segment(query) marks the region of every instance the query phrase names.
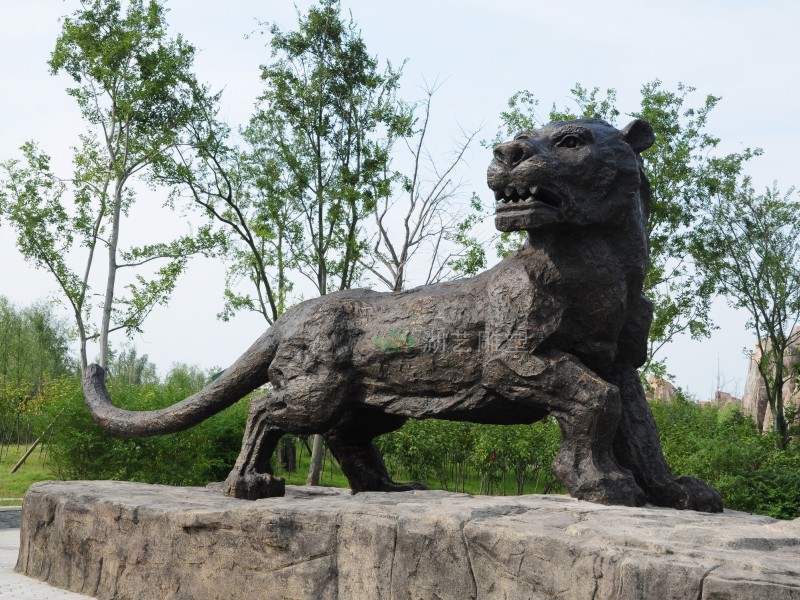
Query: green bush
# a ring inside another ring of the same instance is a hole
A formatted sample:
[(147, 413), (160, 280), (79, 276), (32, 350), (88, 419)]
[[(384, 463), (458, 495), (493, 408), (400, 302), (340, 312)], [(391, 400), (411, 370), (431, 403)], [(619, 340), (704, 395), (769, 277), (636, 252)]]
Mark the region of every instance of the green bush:
[(762, 514), (777, 518), (788, 519), (800, 516), (800, 452), (796, 446), (791, 446), (786, 450), (779, 450), (773, 434), (760, 434), (753, 419), (741, 413), (737, 405), (722, 407), (701, 405), (680, 396), (671, 403), (655, 402), (651, 405), (658, 427), (665, 457), (676, 476), (689, 475), (701, 478), (717, 488), (722, 496), (726, 508)]
[[(532, 425), (500, 426), (430, 419), (421, 421), (411, 420), (399, 430), (380, 437), (377, 441), (393, 479), (421, 481), (442, 489), (493, 494), (547, 492), (560, 488), (548, 468), (560, 444), (560, 432), (555, 422), (551, 419)], [(477, 489), (473, 489), (472, 478), (477, 478)]]
[(473, 455), (473, 460), (479, 472), (481, 485), (480, 492), (491, 494), (499, 490), (502, 495), (506, 493), (506, 481), (513, 481), (515, 494), (525, 493), (527, 484), (532, 482), (534, 490), (546, 493), (561, 489), (550, 470), (550, 465), (560, 446), (560, 432), (553, 418), (531, 425), (487, 425), (477, 427)]
[(36, 420), (39, 413), (37, 405), (41, 403), (43, 387), (47, 381), (73, 372), (74, 364), (69, 352), (69, 336), (67, 324), (59, 319), (48, 304), (40, 301), (28, 307), (18, 308), (0, 295), (0, 447), (30, 443), (36, 438), (39, 425)]
[[(137, 439), (123, 439), (105, 432), (92, 419), (83, 401), (80, 383), (75, 377), (52, 381), (46, 388), (46, 418), (55, 421), (48, 438), (53, 472), (62, 479), (112, 479), (176, 485), (204, 485), (208, 482), (223, 479), (228, 473), (239, 451), (247, 415), (247, 400), (242, 401), (195, 427), (181, 433)], [(176, 379), (164, 386), (156, 384), (134, 385), (109, 381), (109, 392), (116, 405), (130, 410), (151, 410), (165, 407), (183, 399), (195, 391), (195, 386), (186, 388)]]
[[(93, 422), (84, 404), (78, 378), (64, 377), (47, 382), (39, 394), (7, 394), (8, 402), (3, 410), (25, 422), (36, 437), (54, 422), (44, 441), (48, 444), (48, 461), (56, 476), (66, 479), (115, 479), (178, 485), (200, 485), (224, 478), (238, 455), (247, 416), (247, 398), (190, 430), (177, 434), (129, 440), (107, 434)], [(786, 519), (800, 517), (800, 447), (796, 444), (780, 451), (772, 434), (760, 434), (751, 418), (741, 414), (737, 406), (703, 406), (682, 396), (673, 402), (651, 404), (666, 459), (676, 476), (691, 475), (706, 480), (721, 492), (726, 507)], [(393, 479), (427, 482), (430, 487), (475, 493), (498, 494), (564, 492), (548, 468), (560, 445), (560, 430), (553, 419), (530, 425), (494, 426), (436, 420), (410, 421), (401, 429), (377, 439)], [(109, 390), (116, 405), (133, 410), (149, 410), (169, 406), (195, 392), (204, 383), (203, 373), (180, 365), (161, 383), (139, 385), (109, 380)]]

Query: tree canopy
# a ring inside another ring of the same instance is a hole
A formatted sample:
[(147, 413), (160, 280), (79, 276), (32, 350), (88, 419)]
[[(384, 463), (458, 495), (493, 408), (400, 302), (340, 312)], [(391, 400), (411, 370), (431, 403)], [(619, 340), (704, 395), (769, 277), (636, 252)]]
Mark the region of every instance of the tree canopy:
[(750, 317), (746, 325), (756, 334), (760, 358), (758, 366), (772, 414), (774, 431), (778, 433), (781, 445), (786, 446), (789, 436), (783, 393), (784, 384), (791, 378), (798, 378), (798, 374), (784, 364), (787, 350), (797, 345), (800, 339), (800, 205), (792, 188), (783, 193), (774, 185), (761, 194), (757, 194), (746, 179), (739, 188), (719, 192), (715, 202), (704, 215), (701, 224), (704, 234), (702, 241), (698, 239), (694, 251), (702, 271), (732, 306), (745, 310)]
[[(136, 198), (135, 180), (148, 182), (148, 172), (154, 163), (176, 143), (178, 132), (190, 121), (208, 90), (198, 84), (191, 70), (195, 49), (180, 36), (169, 38), (163, 4), (154, 0), (130, 0), (124, 9), (119, 0), (93, 0), (65, 19), (49, 63), (51, 74), (66, 73), (74, 84), (66, 91), (77, 103), (87, 127), (74, 148), (72, 176), (63, 178), (50, 171), (50, 157), (32, 141), (22, 147), (23, 158), (4, 161), (0, 167), (0, 217), (16, 230), (18, 247), (26, 258), (53, 275), (74, 316), (80, 342), (81, 366), (87, 366), (86, 341), (97, 338), (100, 348), (100, 365), (107, 366), (109, 334), (114, 330), (137, 331), (154, 306), (167, 301), (189, 255), (210, 250), (216, 243), (208, 228), (165, 242), (124, 249), (119, 248), (121, 224)], [(108, 254), (100, 316), (95, 320), (89, 300), (93, 273), (96, 269), (96, 252), (104, 248)], [(159, 261), (154, 273), (138, 270), (124, 298), (118, 291), (117, 276), (119, 269), (140, 267), (152, 261)], [(77, 270), (72, 265), (77, 253), (83, 254), (83, 265)]]
[(0, 394), (4, 399), (10, 393), (20, 392), (24, 395), (40, 392), (47, 380), (72, 373), (74, 369), (74, 357), (70, 356), (69, 347), (69, 331), (67, 325), (56, 316), (50, 305), (40, 302), (30, 306), (18, 308), (5, 297), (0, 296)]

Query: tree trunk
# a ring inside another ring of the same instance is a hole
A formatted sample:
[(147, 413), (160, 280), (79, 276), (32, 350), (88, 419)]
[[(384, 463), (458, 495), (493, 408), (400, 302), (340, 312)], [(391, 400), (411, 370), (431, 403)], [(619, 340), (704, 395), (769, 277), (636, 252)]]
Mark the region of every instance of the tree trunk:
[(282, 440), (278, 452), (278, 460), (282, 468), (287, 472), (296, 472), (296, 443), (294, 437), (286, 436)]
[(780, 450), (786, 450), (788, 443), (788, 427), (783, 412), (783, 403), (780, 401), (780, 408), (776, 400), (776, 406), (773, 412), (773, 425), (774, 431), (778, 434), (779, 438), (777, 443)]
[(108, 355), (108, 338), (114, 299), (115, 280), (117, 268), (116, 255), (119, 238), (120, 217), (122, 200), (122, 191), (124, 182), (118, 179), (114, 193), (114, 199), (112, 233), (109, 241), (108, 250), (109, 255), (108, 264), (108, 271), (101, 326), (99, 334), (100, 354), (99, 364), (103, 369), (107, 369)]
[(316, 434), (314, 437), (311, 459), (306, 485), (313, 486), (319, 485), (320, 481), (323, 457), (324, 457), (324, 442), (323, 438), (320, 434)]
[[(317, 157), (317, 189), (316, 200), (318, 209), (317, 214), (317, 226), (318, 230), (316, 251), (317, 255), (317, 283), (320, 296), (325, 296), (327, 292), (327, 277), (325, 257), (325, 247), (326, 239), (324, 233), (324, 199), (322, 194), (323, 186), (323, 180), (321, 168), (321, 158), (318, 152)], [(321, 435), (315, 434), (314, 439), (310, 465), (306, 485), (319, 485), (323, 458), (324, 442)], [(317, 135), (317, 149), (321, 148), (321, 141)]]
[(87, 344), (86, 333), (82, 318), (79, 312), (76, 311), (76, 318), (78, 326), (79, 338), (80, 373), (82, 378), (88, 365)]
[(776, 357), (775, 384), (775, 391), (773, 413), (773, 422), (774, 430), (779, 436), (779, 445), (781, 450), (785, 450), (788, 443), (788, 426), (786, 421), (784, 412), (783, 389), (783, 352), (780, 357)]

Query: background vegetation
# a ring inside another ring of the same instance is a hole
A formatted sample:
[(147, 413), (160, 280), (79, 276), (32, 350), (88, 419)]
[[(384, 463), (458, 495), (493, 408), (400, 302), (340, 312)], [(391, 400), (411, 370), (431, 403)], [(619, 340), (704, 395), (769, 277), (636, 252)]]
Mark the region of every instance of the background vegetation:
[[(20, 253), (34, 266), (50, 273), (72, 320), (68, 327), (46, 303), (18, 309), (0, 296), (0, 459), (16, 462), (26, 447), (39, 443), (41, 448), (22, 469), (63, 478), (109, 478), (190, 486), (224, 478), (239, 451), (247, 400), (182, 434), (128, 441), (107, 435), (92, 422), (82, 403), (79, 373), (88, 365), (87, 343), (99, 342), (99, 363), (108, 370), (110, 392), (120, 406), (132, 409), (159, 409), (185, 397), (208, 381), (209, 372), (177, 364), (161, 379), (146, 357), (131, 347), (111, 347), (109, 335), (138, 332), (154, 305), (166, 304), (191, 255), (216, 255), (228, 265), (223, 320), (243, 311), (259, 311), (269, 324), (302, 295), (294, 283), (309, 280), (316, 295), (354, 286), (383, 286), (391, 290), (472, 274), (484, 268), (492, 245), (501, 256), (517, 248), (522, 238), (511, 236), (482, 241), (473, 235), (479, 222), (491, 215), (476, 196), (460, 196), (457, 170), (477, 132), (464, 130), (450, 158), (432, 157), (424, 145), (436, 85), (426, 88), (423, 100), (413, 103), (399, 97), (402, 69), (371, 55), (352, 16), (343, 15), (338, 0), (319, 0), (291, 32), (263, 23), (270, 55), (262, 67), (263, 89), (247, 126), (225, 123), (220, 116), (220, 96), (193, 76), (194, 46), (169, 32), (166, 7), (156, 0), (90, 0), (64, 20), (48, 64), (52, 73), (70, 76), (73, 86), (65, 91), (77, 102), (87, 130), (76, 140), (71, 174), (52, 172), (50, 156), (33, 141), (24, 142), (17, 158), (0, 157), (0, 223), (14, 232)], [(729, 507), (785, 518), (800, 515), (800, 453), (792, 415), (784, 420), (782, 384), (798, 372), (781, 373), (783, 351), (798, 340), (800, 315), (800, 218), (794, 191), (756, 193), (744, 172), (757, 147), (726, 155), (716, 151), (721, 141), (708, 130), (708, 118), (721, 99), (710, 94), (697, 102), (689, 85), (670, 90), (657, 80), (642, 85), (640, 101), (623, 117), (613, 89), (573, 87), (568, 108), (553, 106), (547, 120), (599, 117), (622, 126), (629, 117), (643, 117), (653, 124), (657, 142), (642, 156), (653, 196), (649, 224), (651, 263), (644, 291), (656, 306), (646, 370), (664, 374), (658, 350), (682, 332), (700, 339), (713, 328), (708, 307), (717, 295), (751, 313), (750, 327), (762, 341), (762, 375), (778, 433), (763, 435), (734, 407), (701, 406), (686, 398), (653, 407), (667, 458), (676, 475), (697, 475), (718, 487)], [(378, 440), (394, 478), (426, 481), (431, 487), (487, 494), (561, 491), (548, 468), (560, 442), (556, 423), (504, 427), (431, 421), (412, 423)], [(165, 197), (165, 209), (187, 211), (200, 226), (183, 235), (148, 245), (120, 247), (120, 229), (144, 184)], [(511, 97), (494, 141), (542, 124), (533, 92), (524, 89)], [(310, 480), (344, 482), (319, 438), (315, 440)], [(309, 440), (293, 438), (299, 460), (276, 466), (297, 483), (308, 464)], [(3, 482), (6, 496), (20, 493), (24, 480)], [(401, 172), (393, 162), (405, 153), (414, 165)], [(67, 352), (71, 341), (79, 346), (77, 361)], [(140, 271), (124, 285), (116, 275)]]
[[(29, 484), (42, 479), (113, 479), (165, 484), (202, 486), (225, 478), (239, 451), (247, 414), (247, 398), (196, 427), (179, 434), (132, 440), (110, 436), (93, 422), (84, 405), (78, 376), (61, 375), (14, 397), (22, 401), (3, 403), (0, 412), (0, 431), (4, 432), (0, 449), (0, 499), (19, 499)], [(719, 406), (700, 404), (680, 393), (676, 401), (651, 403), (667, 461), (676, 475), (691, 475), (705, 479), (720, 491), (728, 508), (786, 519), (800, 517), (800, 449), (795, 442), (782, 451), (774, 433), (760, 434), (752, 418), (741, 413), (737, 405)], [(560, 431), (553, 419), (527, 426), (490, 426), (467, 423), (430, 420), (408, 422), (404, 427), (377, 440), (393, 479), (423, 481), (431, 488), (478, 494), (565, 493), (548, 468), (560, 445)], [(130, 348), (114, 354), (119, 374), (109, 379), (110, 392), (120, 406), (131, 409), (154, 409), (169, 405), (200, 389), (210, 374), (186, 365), (175, 365), (161, 381), (153, 377), (154, 367)], [(286, 442), (295, 445), (295, 464), (282, 463), (279, 452), (273, 468), (291, 484), (304, 484), (310, 460), (311, 440), (289, 435)], [(330, 453), (326, 452), (322, 463), (320, 484), (347, 487), (347, 483)], [(31, 442), (43, 436), (43, 443), (14, 476), (8, 473)], [(133, 363), (141, 365), (144, 381), (131, 376)]]

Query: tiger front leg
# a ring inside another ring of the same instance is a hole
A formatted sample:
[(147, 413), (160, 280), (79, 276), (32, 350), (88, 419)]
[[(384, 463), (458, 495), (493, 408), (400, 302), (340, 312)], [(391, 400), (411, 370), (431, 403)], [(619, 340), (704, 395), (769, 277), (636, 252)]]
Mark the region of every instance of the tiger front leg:
[(487, 367), (496, 389), (504, 396), (517, 402), (522, 406), (529, 405), (533, 408), (545, 408), (557, 421), (563, 434), (560, 450), (552, 464), (554, 474), (574, 498), (605, 504), (637, 506), (645, 504), (645, 495), (629, 471), (620, 466), (613, 453), (613, 442), (620, 416), (621, 404), (618, 388), (601, 378), (572, 355), (558, 352), (553, 352), (540, 356), (524, 353), (507, 353), (493, 360)]
[(647, 498), (629, 471), (621, 467), (615, 457), (612, 447), (614, 436), (620, 416), (620, 398), (617, 388), (599, 380), (584, 388), (585, 383), (575, 388), (563, 407), (555, 407), (550, 411), (559, 424), (562, 435), (561, 447), (551, 466), (555, 475), (573, 497), (597, 503), (617, 505), (642, 506)]
[(612, 371), (610, 379), (620, 388), (623, 410), (614, 443), (615, 455), (620, 463), (631, 470), (636, 480), (646, 493), (648, 502), (660, 506), (714, 513), (723, 511), (722, 497), (714, 487), (701, 480), (690, 477), (675, 478), (664, 457), (655, 422), (636, 369), (629, 365), (619, 365)]

